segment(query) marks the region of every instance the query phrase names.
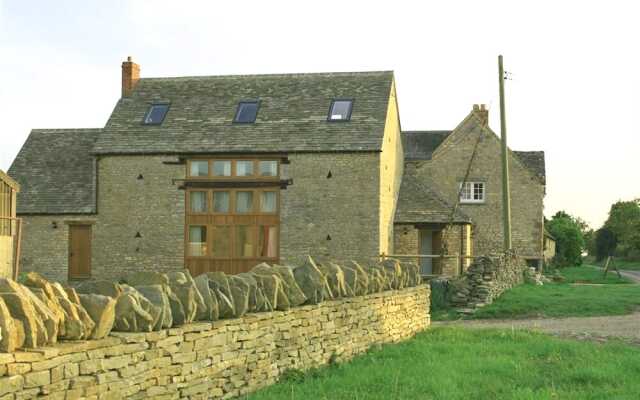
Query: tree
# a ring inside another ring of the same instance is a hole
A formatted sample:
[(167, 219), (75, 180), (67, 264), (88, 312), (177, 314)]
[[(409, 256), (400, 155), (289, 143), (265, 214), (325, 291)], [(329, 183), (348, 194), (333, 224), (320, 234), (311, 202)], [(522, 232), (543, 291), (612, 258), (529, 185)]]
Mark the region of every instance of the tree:
[(575, 218), (563, 211), (560, 211), (553, 216), (546, 226), (548, 232), (555, 238), (556, 244), (556, 253), (554, 263), (559, 266), (582, 265), (582, 253), (585, 248), (585, 243), (583, 235), (583, 230), (588, 229), (586, 223), (578, 218)]
[(618, 246), (617, 244), (616, 255), (632, 258), (636, 257), (640, 258), (640, 199), (629, 201), (619, 201), (612, 205), (609, 214), (608, 220), (603, 225), (616, 235)]
[(612, 256), (616, 249), (617, 243), (617, 239), (615, 233), (607, 227), (604, 227), (596, 231), (595, 241), (596, 251), (596, 261), (601, 261), (607, 257)]

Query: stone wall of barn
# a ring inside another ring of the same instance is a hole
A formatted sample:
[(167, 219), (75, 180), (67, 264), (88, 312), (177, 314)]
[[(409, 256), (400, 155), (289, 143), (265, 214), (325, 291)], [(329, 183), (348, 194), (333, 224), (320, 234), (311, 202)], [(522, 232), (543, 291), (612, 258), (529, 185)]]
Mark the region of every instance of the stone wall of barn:
[[(21, 272), (32, 271), (38, 272), (50, 280), (66, 281), (68, 276), (69, 232), (69, 222), (83, 221), (95, 225), (96, 221), (95, 216), (73, 215), (22, 215), (23, 223), (20, 270)], [(95, 243), (95, 228), (92, 228), (92, 242)]]
[(294, 183), (281, 192), (281, 236), (280, 245), (281, 263), (301, 264), (308, 254), (330, 257), (336, 261), (356, 260), (362, 262), (372, 262), (380, 253), (379, 234), (382, 222), (379, 216), (380, 200), (379, 191), (380, 169), (379, 153), (307, 153), (289, 155), (290, 164), (282, 166), (283, 179), (292, 179)]
[(59, 342), (54, 346), (13, 353), (0, 353), (0, 399), (11, 400), (45, 395), (54, 398), (166, 399), (203, 397), (224, 398), (243, 395), (274, 383), (282, 373), (293, 368), (303, 370), (333, 362), (347, 360), (375, 345), (407, 339), (429, 326), (429, 287), (422, 285), (414, 287), (303, 306), (284, 311), (249, 314), (237, 319), (195, 323), (149, 333), (114, 333), (101, 340)]
[(174, 180), (184, 178), (185, 165), (166, 165), (162, 161), (175, 161), (176, 157), (148, 156), (117, 156), (101, 158), (98, 164), (98, 215), (23, 215), (24, 226), (22, 238), (21, 271), (37, 271), (50, 280), (68, 281), (69, 223), (85, 222), (92, 225), (92, 277), (100, 279), (115, 279), (129, 272), (144, 270), (163, 272), (184, 268), (184, 191), (178, 189), (179, 182)]
[[(86, 221), (92, 224), (92, 278), (114, 280), (129, 272), (143, 270), (165, 272), (184, 268), (185, 191), (179, 189), (180, 181), (185, 178), (185, 165), (175, 164), (176, 156), (104, 156), (98, 162), (97, 215), (23, 215), (24, 221), (21, 270), (39, 272), (50, 280), (67, 281), (69, 235), (67, 221)], [(290, 164), (282, 165), (282, 179), (293, 178), (293, 184), (281, 191), (280, 244), (281, 263), (301, 264), (307, 255), (329, 256), (336, 261), (356, 260), (371, 263), (380, 253), (379, 233), (387, 230), (392, 221), (382, 221), (380, 217), (380, 153), (306, 153), (289, 155)]]
[(165, 164), (165, 162), (176, 162), (176, 156), (108, 156), (99, 158), (98, 167), (98, 212), (94, 235), (92, 276), (102, 279), (115, 279), (129, 272), (144, 270), (163, 272), (184, 268), (185, 191), (179, 189), (180, 181), (185, 178), (185, 165)]

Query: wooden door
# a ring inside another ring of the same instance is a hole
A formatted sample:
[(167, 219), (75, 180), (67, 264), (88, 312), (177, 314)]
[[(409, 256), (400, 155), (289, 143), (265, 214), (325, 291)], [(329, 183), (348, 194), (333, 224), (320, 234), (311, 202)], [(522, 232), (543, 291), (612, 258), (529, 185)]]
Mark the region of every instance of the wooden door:
[(90, 278), (91, 274), (91, 245), (92, 229), (91, 225), (77, 225), (69, 225), (69, 238), (68, 271), (69, 279), (83, 279)]

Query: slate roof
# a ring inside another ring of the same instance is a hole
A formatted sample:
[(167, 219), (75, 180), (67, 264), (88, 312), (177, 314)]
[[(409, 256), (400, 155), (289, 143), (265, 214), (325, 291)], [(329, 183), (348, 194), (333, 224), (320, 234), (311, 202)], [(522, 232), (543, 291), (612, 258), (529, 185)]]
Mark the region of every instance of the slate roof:
[[(438, 131), (402, 131), (402, 141), (406, 161), (431, 160), (433, 153), (439, 146), (453, 131), (447, 131), (440, 130)], [(545, 163), (545, 155), (543, 151), (512, 151), (525, 167), (529, 169), (544, 185), (546, 176)]]
[[(274, 152), (377, 151), (381, 150), (386, 114), (393, 77), (393, 71), (373, 72), (322, 73), (302, 74), (213, 76), (207, 77), (156, 78), (143, 78), (138, 81), (130, 98), (120, 99), (93, 149), (95, 154), (188, 153), (244, 152)], [(335, 98), (350, 98), (354, 100), (351, 122), (326, 122), (331, 100)], [(239, 100), (260, 99), (257, 121), (253, 124), (236, 124), (232, 123)], [(154, 126), (143, 125), (142, 121), (150, 105), (155, 102), (170, 102), (170, 107), (163, 124)]]
[(453, 131), (447, 131), (442, 130), (438, 131), (402, 131), (402, 142), (405, 153), (405, 160), (411, 161), (414, 160), (430, 160), (433, 153), (437, 148)]
[(545, 155), (543, 151), (514, 151), (513, 153), (517, 156), (520, 161), (544, 183), (546, 182), (546, 174), (545, 159)]
[[(453, 206), (444, 200), (442, 196), (422, 182), (414, 175), (405, 173), (402, 179), (399, 195), (398, 203), (395, 216), (395, 223), (449, 223), (449, 221)], [(453, 223), (470, 223), (471, 219), (461, 211), (457, 210), (454, 216)]]
[(17, 206), (17, 214), (72, 214), (95, 213), (95, 181), (96, 177), (95, 160), (91, 153), (96, 138), (101, 129), (37, 129), (32, 131), (13, 163), (8, 172), (21, 185), (21, 191), (18, 195)]

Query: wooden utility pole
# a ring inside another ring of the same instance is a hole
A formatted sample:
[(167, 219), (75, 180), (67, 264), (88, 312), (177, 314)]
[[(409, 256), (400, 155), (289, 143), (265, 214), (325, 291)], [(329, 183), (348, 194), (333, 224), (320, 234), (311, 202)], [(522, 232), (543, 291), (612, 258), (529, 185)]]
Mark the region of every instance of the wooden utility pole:
[(499, 55), (498, 61), (499, 63), (499, 85), (500, 107), (501, 131), (502, 163), (502, 173), (503, 211), (503, 224), (504, 250), (506, 251), (512, 249), (511, 224), (510, 188), (509, 181), (508, 152), (507, 141), (507, 134), (505, 110), (504, 82), (506, 77), (504, 72), (502, 55)]

